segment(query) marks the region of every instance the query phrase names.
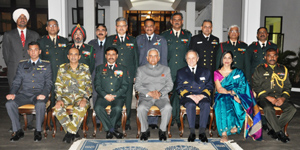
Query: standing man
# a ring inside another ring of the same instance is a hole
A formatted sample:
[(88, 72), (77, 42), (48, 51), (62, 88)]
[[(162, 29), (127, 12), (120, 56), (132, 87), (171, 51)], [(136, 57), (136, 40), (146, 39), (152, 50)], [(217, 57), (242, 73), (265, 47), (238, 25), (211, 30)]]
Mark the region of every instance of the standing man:
[(216, 55), (216, 69), (218, 69), (220, 65), (220, 61), (222, 53), (225, 51), (231, 51), (233, 55), (234, 67), (241, 69), (244, 73), (246, 68), (245, 61), (246, 54), (245, 54), (247, 46), (247, 44), (241, 41), (239, 41), (239, 36), (240, 34), (239, 30), (240, 30), (239, 26), (235, 25), (233, 25), (229, 27), (228, 34), (228, 38), (229, 40), (220, 44), (219, 48)]
[(41, 131), (42, 123), (45, 118), (44, 117), (46, 104), (52, 85), (53, 85), (52, 80), (51, 66), (49, 61), (40, 60), (39, 55), (41, 51), (38, 43), (34, 41), (28, 44), (29, 49), (27, 51), (31, 58), (26, 60), (21, 60), (18, 66), (17, 72), (12, 84), (9, 94), (6, 97), (7, 101), (6, 106), (8, 114), (12, 122), (13, 132), (15, 132), (14, 136), (9, 141), (17, 141), (24, 136), (24, 132), (21, 128), (19, 120), (19, 114), (18, 107), (27, 104), (34, 104), (36, 113), (36, 129), (34, 133), (34, 141), (40, 141), (42, 138)]
[[(8, 31), (4, 33), (3, 42), (3, 57), (8, 69), (7, 75), (8, 81), (10, 88), (11, 88), (13, 80), (15, 76), (17, 69), (18, 64), (21, 60), (25, 59), (29, 59), (30, 57), (27, 52), (28, 48), (28, 44), (33, 41), (37, 41), (38, 37), (39, 39), (39, 35), (37, 32), (27, 29), (27, 24), (30, 16), (27, 10), (22, 8), (19, 8), (13, 12), (13, 18), (17, 25), (17, 28), (10, 31)], [(34, 130), (33, 126), (32, 125), (33, 115), (28, 115), (28, 119), (29, 123), (28, 128), (30, 130)]]
[[(290, 122), (297, 110), (293, 104), (290, 100), (291, 86), (292, 86), (289, 79), (288, 71), (286, 67), (282, 65), (277, 63), (278, 56), (277, 49), (271, 48), (266, 51), (266, 55), (264, 56), (266, 63), (260, 65), (255, 69), (252, 80), (253, 82), (253, 89), (257, 95), (256, 99), (260, 107), (262, 107), (265, 114), (266, 119), (268, 123), (268, 128), (270, 129), (268, 133), (272, 138), (280, 140), (284, 143), (291, 141), (282, 131), (286, 123)], [(281, 108), (283, 112), (279, 118), (276, 117), (275, 112), (274, 106)]]
[[(172, 25), (172, 29), (169, 29), (163, 32), (162, 32), (161, 36), (162, 36), (167, 40), (168, 48), (168, 55), (167, 59), (168, 61), (168, 65), (171, 69), (171, 73), (172, 81), (175, 82), (176, 78), (177, 70), (187, 65), (187, 64), (184, 57), (186, 53), (189, 49), (190, 40), (192, 35), (189, 30), (182, 29), (183, 23), (183, 17), (182, 13), (175, 12), (177, 13), (172, 14), (170, 22)], [(179, 129), (180, 127), (180, 122), (179, 113), (180, 109), (179, 100), (179, 96), (176, 91), (175, 86), (177, 85), (173, 84), (175, 85), (172, 91), (171, 102), (172, 108), (173, 106), (172, 113), (172, 126), (176, 120), (178, 127)]]
[(86, 32), (84, 28), (78, 24), (77, 26), (73, 27), (73, 29), (71, 31), (71, 36), (74, 43), (69, 45), (68, 50), (72, 48), (77, 48), (79, 51), (79, 55), (80, 53), (81, 57), (79, 61), (79, 63), (82, 63), (88, 65), (90, 70), (90, 73), (92, 73), (95, 67), (95, 52), (93, 46), (89, 45), (84, 43), (86, 36)]
[(168, 123), (170, 119), (172, 113), (172, 109), (169, 98), (168, 94), (173, 88), (173, 84), (171, 76), (169, 67), (162, 65), (158, 63), (160, 59), (160, 54), (158, 50), (153, 48), (147, 51), (147, 58), (148, 64), (142, 66), (138, 68), (136, 78), (135, 88), (139, 93), (139, 102), (137, 110), (137, 115), (141, 123), (141, 131), (142, 133), (140, 139), (143, 140), (147, 140), (150, 135), (150, 132), (148, 128), (147, 115), (150, 108), (154, 105), (158, 107), (161, 112), (161, 122), (159, 131), (158, 136), (159, 134), (159, 140), (167, 140), (166, 132)]
[[(129, 72), (128, 89), (126, 93), (126, 99), (125, 104), (127, 111), (127, 113), (126, 111), (128, 117), (126, 123), (126, 130), (130, 130), (131, 128), (130, 123), (131, 107), (133, 91), (133, 84), (136, 73), (136, 70), (138, 66), (138, 55), (137, 51), (138, 51), (137, 47), (137, 43), (134, 37), (130, 36), (131, 35), (126, 34), (128, 27), (127, 21), (124, 17), (120, 17), (116, 19), (116, 28), (117, 34), (108, 37), (105, 46), (105, 50), (109, 47), (114, 47), (118, 50), (120, 55), (118, 56), (117, 60), (117, 64), (126, 66)], [(119, 121), (118, 125), (121, 124)]]
[[(58, 71), (57, 78), (55, 83), (56, 101), (55, 109), (54, 111), (55, 115), (64, 129), (66, 133), (65, 137), (63, 139), (64, 142), (69, 143), (74, 140), (75, 134), (78, 138), (78, 130), (83, 120), (87, 110), (89, 107), (89, 100), (92, 94), (92, 85), (90, 71), (89, 66), (85, 64), (79, 62), (81, 55), (77, 48), (71, 48), (69, 51), (67, 56), (70, 62), (71, 63), (66, 63), (61, 65)], [(73, 105), (72, 119), (70, 119), (69, 115), (65, 112), (68, 105)]]
[(216, 56), (219, 46), (219, 38), (211, 34), (213, 29), (211, 20), (204, 20), (201, 27), (202, 33), (199, 34), (192, 37), (190, 45), (190, 49), (197, 51), (199, 58), (198, 65), (202, 67), (204, 67), (210, 70), (212, 75), (215, 70), (216, 66)]
[[(42, 49), (41, 56), (40, 54), (41, 59), (50, 61), (51, 65), (52, 73), (52, 80), (53, 84), (55, 83), (57, 75), (57, 71), (58, 71), (60, 65), (67, 62), (68, 61), (66, 55), (65, 56), (67, 49), (68, 41), (67, 39), (60, 36), (58, 36), (59, 28), (57, 20), (53, 19), (48, 19), (47, 24), (46, 30), (48, 31), (48, 35), (43, 36), (42, 38), (37, 41), (40, 45), (41, 51)], [(51, 92), (51, 103), (50, 108), (52, 108), (55, 104), (55, 97), (54, 88), (55, 88), (53, 85)]]
[(210, 70), (201, 66), (197, 64), (199, 57), (197, 52), (193, 50), (189, 50), (186, 55), (186, 60), (189, 65), (179, 70), (178, 69), (176, 82), (177, 86), (176, 88), (180, 96), (180, 102), (186, 109), (187, 116), (190, 130), (190, 134), (187, 140), (194, 142), (195, 138), (196, 138), (195, 131), (196, 109), (196, 105), (200, 108), (199, 131), (199, 139), (203, 142), (208, 142), (208, 140), (205, 133), (205, 129), (207, 124), (210, 111), (211, 95), (214, 88), (213, 86), (212, 77)]
[[(141, 66), (149, 63), (147, 61), (145, 58), (147, 57), (147, 51), (150, 49), (154, 48), (158, 50), (160, 52), (161, 58), (158, 63), (162, 64), (163, 65), (168, 66), (167, 57), (168, 55), (167, 42), (165, 38), (161, 36), (154, 33), (155, 29), (155, 21), (152, 19), (146, 19), (144, 22), (144, 29), (146, 33), (147, 34), (144, 34), (137, 36), (137, 40), (139, 57), (139, 66)], [(158, 128), (157, 124), (158, 118), (159, 117), (153, 117), (149, 116), (148, 118), (149, 126), (153, 128), (152, 129)]]
[[(105, 25), (103, 24), (98, 24), (96, 29), (96, 33), (97, 39), (90, 40), (88, 44), (92, 46), (94, 46), (93, 47), (95, 51), (95, 68), (93, 72), (92, 73), (92, 79), (93, 87), (95, 87), (94, 84), (95, 74), (96, 74), (95, 70), (97, 66), (103, 64), (103, 60), (104, 56), (103, 56), (105, 52), (104, 51), (104, 46), (106, 39), (107, 33), (107, 29)], [(91, 105), (91, 109), (94, 109), (94, 106), (97, 99), (97, 93), (94, 89), (93, 92), (93, 93)], [(100, 122), (98, 118), (97, 119), (97, 128), (101, 127), (100, 126)]]
[(249, 46), (246, 51), (245, 64), (247, 66), (245, 71), (246, 77), (250, 82), (251, 80), (251, 78), (255, 70), (255, 69), (259, 64), (266, 63), (265, 59), (266, 51), (271, 48), (275, 49), (275, 50), (277, 49), (277, 45), (271, 42), (267, 41), (267, 39), (269, 35), (267, 31), (267, 28), (263, 27), (260, 27), (257, 31), (257, 37), (258, 41), (256, 42), (254, 42), (250, 45)]
[[(117, 121), (121, 119), (122, 113), (122, 108), (126, 99), (126, 93), (128, 86), (128, 72), (126, 67), (122, 65), (116, 65), (116, 61), (118, 57), (118, 51), (115, 47), (110, 47), (106, 49), (105, 56), (108, 63), (100, 65), (96, 68), (95, 87), (95, 89), (98, 94), (97, 100), (94, 108), (98, 118), (100, 119), (106, 132), (107, 132), (106, 137), (107, 139), (111, 139), (114, 136), (119, 139), (123, 138), (124, 135), (115, 129)], [(109, 104), (111, 107), (111, 112), (109, 117), (105, 109)]]

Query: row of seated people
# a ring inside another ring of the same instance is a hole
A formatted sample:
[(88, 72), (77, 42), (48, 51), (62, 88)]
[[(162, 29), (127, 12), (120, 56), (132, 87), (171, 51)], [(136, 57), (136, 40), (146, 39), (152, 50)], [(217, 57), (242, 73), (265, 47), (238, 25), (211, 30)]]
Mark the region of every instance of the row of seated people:
[[(257, 67), (253, 77), (253, 88), (256, 95), (256, 101), (246, 78), (241, 70), (232, 67), (233, 61), (232, 53), (225, 51), (222, 55), (219, 69), (214, 72), (214, 78), (216, 90), (214, 107), (216, 118), (216, 124), (222, 142), (227, 142), (230, 134), (240, 133), (243, 123), (247, 121), (245, 138), (249, 136), (256, 140), (260, 140), (262, 136), (260, 111), (257, 102), (263, 109), (271, 129), (269, 132), (271, 136), (284, 142), (289, 142), (289, 138), (283, 134), (282, 129), (292, 118), (297, 110), (289, 100), (291, 87), (287, 70), (284, 66), (276, 63), (278, 58), (277, 51), (269, 48), (265, 56), (267, 63)], [(39, 59), (41, 51), (37, 42), (30, 42), (28, 52), (31, 58), (20, 62), (10, 92), (6, 97), (8, 101), (6, 105), (8, 114), (11, 119), (14, 135), (10, 140), (17, 141), (25, 135), (20, 126), (18, 111), (18, 107), (27, 104), (34, 104), (36, 112), (36, 129), (33, 140), (38, 141), (42, 140), (41, 131), (42, 121), (44, 120), (45, 104), (52, 87), (51, 70), (50, 62)], [(89, 106), (89, 102), (93, 89), (91, 81), (91, 77), (88, 66), (78, 62), (81, 56), (77, 48), (71, 48), (68, 53), (69, 62), (60, 66), (55, 84), (56, 102), (54, 113), (66, 133), (63, 141), (69, 143), (78, 137), (78, 131)], [(141, 124), (141, 140), (147, 140), (150, 135), (147, 119), (148, 111), (153, 104), (161, 110), (161, 123), (159, 129), (159, 140), (167, 140), (166, 133), (172, 110), (168, 94), (174, 88), (169, 68), (158, 63), (160, 56), (158, 49), (150, 49), (147, 53), (147, 64), (138, 68), (134, 86), (139, 94), (139, 101), (137, 109), (137, 115)], [(96, 69), (95, 82), (95, 89), (98, 95), (94, 109), (106, 132), (106, 138), (123, 138), (124, 135), (115, 128), (117, 122), (120, 118), (128, 85), (129, 74), (125, 66), (115, 64), (118, 57), (118, 50), (113, 47), (108, 47), (105, 52), (106, 64), (99, 65)], [(178, 70), (175, 85), (180, 98), (180, 104), (185, 107), (190, 131), (188, 141), (192, 142), (196, 139), (195, 128), (196, 106), (200, 107), (199, 132), (199, 139), (203, 142), (208, 142), (205, 130), (209, 116), (211, 99), (214, 88), (212, 76), (208, 69), (196, 65), (199, 59), (197, 51), (189, 50), (185, 56), (188, 66)], [(283, 113), (279, 119), (275, 116), (273, 105), (282, 108)], [(73, 105), (73, 115), (72, 120), (66, 112), (67, 105)], [(105, 109), (108, 105), (112, 106), (110, 116), (106, 113)]]

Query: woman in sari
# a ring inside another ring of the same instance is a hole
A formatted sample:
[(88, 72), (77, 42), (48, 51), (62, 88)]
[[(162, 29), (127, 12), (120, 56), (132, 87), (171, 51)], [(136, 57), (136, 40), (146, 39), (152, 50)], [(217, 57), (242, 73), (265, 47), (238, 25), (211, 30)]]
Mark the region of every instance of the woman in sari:
[(254, 98), (250, 87), (246, 78), (242, 70), (233, 67), (233, 55), (231, 51), (225, 51), (222, 55), (219, 69), (214, 72), (214, 80), (216, 89), (215, 98), (214, 111), (215, 109), (216, 122), (219, 135), (222, 136), (220, 142), (228, 142), (228, 135), (240, 133), (245, 120), (246, 121), (244, 130), (245, 128), (244, 136), (246, 139), (249, 135), (255, 140), (261, 139), (262, 132), (261, 127), (261, 118), (259, 108)]

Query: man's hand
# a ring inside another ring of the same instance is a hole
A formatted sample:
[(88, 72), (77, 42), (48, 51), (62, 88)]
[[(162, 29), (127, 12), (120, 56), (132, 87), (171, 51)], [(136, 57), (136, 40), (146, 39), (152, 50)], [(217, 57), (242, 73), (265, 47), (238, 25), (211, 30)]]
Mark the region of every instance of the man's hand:
[(281, 106), (284, 102), (286, 99), (284, 97), (280, 97), (278, 98), (277, 99), (277, 103), (276, 101), (275, 106)]
[(267, 96), (266, 99), (272, 103), (274, 106), (277, 101), (277, 99), (273, 97), (269, 96)]
[(82, 98), (82, 100), (78, 102), (78, 105), (82, 108), (84, 108), (86, 106), (87, 100), (84, 98)]
[(9, 100), (14, 100), (15, 98), (15, 94), (8, 94), (7, 96), (6, 94), (6, 99)]
[(116, 95), (107, 94), (104, 98), (108, 101), (110, 102), (114, 100), (115, 100)]
[(55, 108), (58, 109), (65, 106), (64, 105), (64, 104), (62, 100), (60, 100), (56, 102)]
[(47, 97), (43, 95), (42, 95), (38, 95), (37, 98), (37, 100), (43, 100)]
[(151, 91), (146, 94), (155, 99), (159, 99), (161, 95), (161, 93), (159, 91), (155, 90), (156, 91)]

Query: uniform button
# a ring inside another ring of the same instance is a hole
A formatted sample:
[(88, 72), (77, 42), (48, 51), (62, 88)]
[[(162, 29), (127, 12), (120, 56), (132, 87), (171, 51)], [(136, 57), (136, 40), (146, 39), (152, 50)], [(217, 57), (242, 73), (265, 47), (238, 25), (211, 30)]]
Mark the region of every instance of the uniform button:
[(275, 94), (275, 91), (274, 92)]
[(34, 80), (31, 81), (34, 82)]
[(124, 47), (120, 48), (123, 49), (123, 48)]
[(236, 58), (236, 56), (233, 57)]
[(175, 62), (176, 64), (178, 63), (176, 62)]
[(193, 86), (189, 87), (192, 88), (192, 87)]
[(203, 56), (206, 57), (206, 55)]
[(177, 46), (176, 49), (178, 49)]
[(235, 49), (234, 52), (236, 51)]
[(120, 65), (122, 64), (120, 63), (119, 63)]
[(123, 55), (123, 53), (120, 54)]
[(31, 75), (34, 76), (34, 74)]
[(33, 88), (35, 88), (34, 86)]
[(55, 66), (58, 67), (58, 65)]
[(201, 87), (198, 88), (201, 89)]
[(235, 63), (236, 65), (236, 62)]
[(110, 90), (113, 91), (113, 89)]
[(213, 61), (211, 60), (210, 60), (211, 62)]
[(192, 92), (189, 93), (192, 94)]
[(206, 61), (206, 59), (203, 60)]
[(206, 63), (203, 64), (206, 65)]
[(123, 61), (123, 59), (120, 60)]
[(213, 57), (212, 54), (211, 57)]
[(213, 53), (213, 51), (210, 52)]
[(58, 60), (57, 58), (56, 61)]
[(35, 68), (32, 69), (35, 70)]
[(264, 61), (264, 58), (263, 59)]
[(264, 55), (264, 52), (263, 53)]
[(176, 58), (178, 56), (176, 53)]
[(112, 78), (112, 76), (109, 77)]
[(212, 63), (209, 64), (212, 66)]
[(177, 41), (176, 41), (177, 43), (179, 42)]
[(113, 83), (110, 84), (113, 85)]
[(206, 50), (203, 51), (206, 52)]
[(58, 54), (57, 52), (56, 54)]

